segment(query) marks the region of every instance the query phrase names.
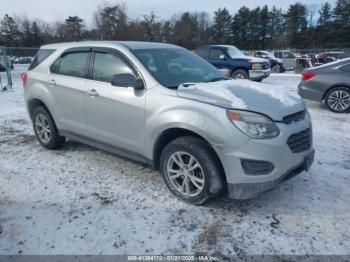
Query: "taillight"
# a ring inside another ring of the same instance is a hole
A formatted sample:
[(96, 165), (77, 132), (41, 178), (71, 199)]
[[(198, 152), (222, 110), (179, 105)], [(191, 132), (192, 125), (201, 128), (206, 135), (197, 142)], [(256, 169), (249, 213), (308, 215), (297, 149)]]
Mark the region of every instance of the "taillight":
[(314, 73), (303, 73), (302, 76), (302, 81), (306, 81), (311, 79), (317, 75)]
[(28, 78), (28, 74), (26, 72), (22, 72), (24, 73), (21, 73), (21, 76), (23, 88), (27, 87), (26, 86), (26, 85)]

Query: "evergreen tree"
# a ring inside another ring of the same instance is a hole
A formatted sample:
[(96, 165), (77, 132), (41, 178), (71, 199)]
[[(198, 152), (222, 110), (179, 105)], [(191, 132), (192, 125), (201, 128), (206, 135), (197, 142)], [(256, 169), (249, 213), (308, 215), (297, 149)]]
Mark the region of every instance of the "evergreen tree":
[(82, 19), (77, 16), (69, 16), (65, 21), (66, 32), (67, 36), (66, 39), (70, 41), (77, 41), (81, 40), (82, 35), (84, 27), (85, 27), (83, 19)]
[(112, 6), (99, 7), (97, 12), (95, 14), (95, 22), (101, 39), (108, 40), (116, 40), (125, 39), (125, 35), (128, 35), (127, 28), (127, 15), (125, 9), (126, 9), (125, 5), (121, 4), (117, 4)]
[(189, 12), (186, 12), (181, 15), (180, 21), (179, 19), (175, 24), (174, 29), (174, 43), (185, 47), (189, 49), (194, 49), (198, 46), (199, 42), (199, 33), (198, 22), (195, 15), (194, 15)]
[(297, 48), (302, 48), (306, 47), (308, 43), (306, 39), (307, 35), (307, 11), (306, 6), (300, 3), (291, 4), (286, 14), (286, 20), (288, 27), (288, 31), (289, 35), (288, 35), (290, 47)]
[(14, 18), (6, 14), (4, 17), (0, 22), (1, 44), (9, 47), (13, 46), (17, 46), (20, 44), (20, 40), (21, 34), (19, 30), (19, 27)]
[(231, 26), (232, 22), (232, 18), (229, 12), (226, 8), (222, 9), (218, 9), (214, 14), (214, 24), (212, 27), (212, 33), (213, 41), (218, 44), (228, 44), (230, 41), (232, 37), (232, 28)]
[(320, 10), (319, 13), (318, 26), (319, 38), (319, 42), (323, 44), (324, 46), (328, 42), (330, 35), (331, 37), (330, 27), (332, 19), (332, 9), (331, 5), (327, 2), (326, 3), (322, 5)]
[(232, 23), (233, 41), (234, 45), (235, 45), (240, 48), (248, 49), (250, 47), (246, 46), (248, 45), (249, 36), (248, 38), (250, 27), (250, 10), (245, 5), (238, 10), (238, 12), (234, 15)]

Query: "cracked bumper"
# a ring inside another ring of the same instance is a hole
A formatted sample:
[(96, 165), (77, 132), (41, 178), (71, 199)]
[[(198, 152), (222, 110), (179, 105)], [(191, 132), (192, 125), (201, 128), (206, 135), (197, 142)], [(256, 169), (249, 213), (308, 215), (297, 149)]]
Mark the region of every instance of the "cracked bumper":
[(261, 194), (274, 188), (281, 183), (299, 174), (304, 171), (308, 171), (310, 167), (314, 160), (314, 156), (315, 152), (313, 149), (309, 154), (304, 157), (303, 161), (296, 166), (292, 168), (284, 174), (278, 178), (274, 180), (256, 183), (248, 183), (228, 184), (229, 198), (234, 199), (250, 199), (255, 197)]

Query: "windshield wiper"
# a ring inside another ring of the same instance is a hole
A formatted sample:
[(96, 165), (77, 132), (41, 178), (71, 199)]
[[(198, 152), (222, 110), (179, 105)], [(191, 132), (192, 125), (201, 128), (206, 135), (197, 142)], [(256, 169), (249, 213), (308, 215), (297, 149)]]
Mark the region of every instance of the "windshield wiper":
[(223, 80), (228, 80), (231, 78), (227, 77), (218, 77), (216, 78), (211, 79), (207, 81), (206, 82), (206, 83), (213, 82), (215, 82)]

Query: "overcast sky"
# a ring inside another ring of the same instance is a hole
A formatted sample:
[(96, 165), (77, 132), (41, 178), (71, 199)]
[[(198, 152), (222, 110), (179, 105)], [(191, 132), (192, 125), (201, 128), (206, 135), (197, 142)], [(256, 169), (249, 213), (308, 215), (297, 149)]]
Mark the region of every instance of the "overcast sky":
[[(258, 6), (267, 5), (271, 6), (275, 5), (285, 9), (292, 3), (298, 2), (295, 0), (138, 0), (116, 1), (92, 0), (1, 0), (0, 17), (3, 17), (5, 13), (11, 14), (25, 14), (30, 18), (40, 18), (49, 22), (60, 19), (63, 20), (70, 15), (77, 15), (85, 19), (89, 26), (92, 19), (92, 15), (98, 5), (105, 3), (126, 2), (129, 16), (134, 17), (140, 16), (154, 11), (159, 18), (166, 18), (175, 13), (186, 11), (205, 11), (212, 15), (216, 9), (226, 7), (232, 13), (236, 12), (243, 4), (251, 8)], [(327, 0), (298, 0), (300, 2), (317, 8)], [(335, 2), (335, 0), (329, 0), (329, 2)]]

